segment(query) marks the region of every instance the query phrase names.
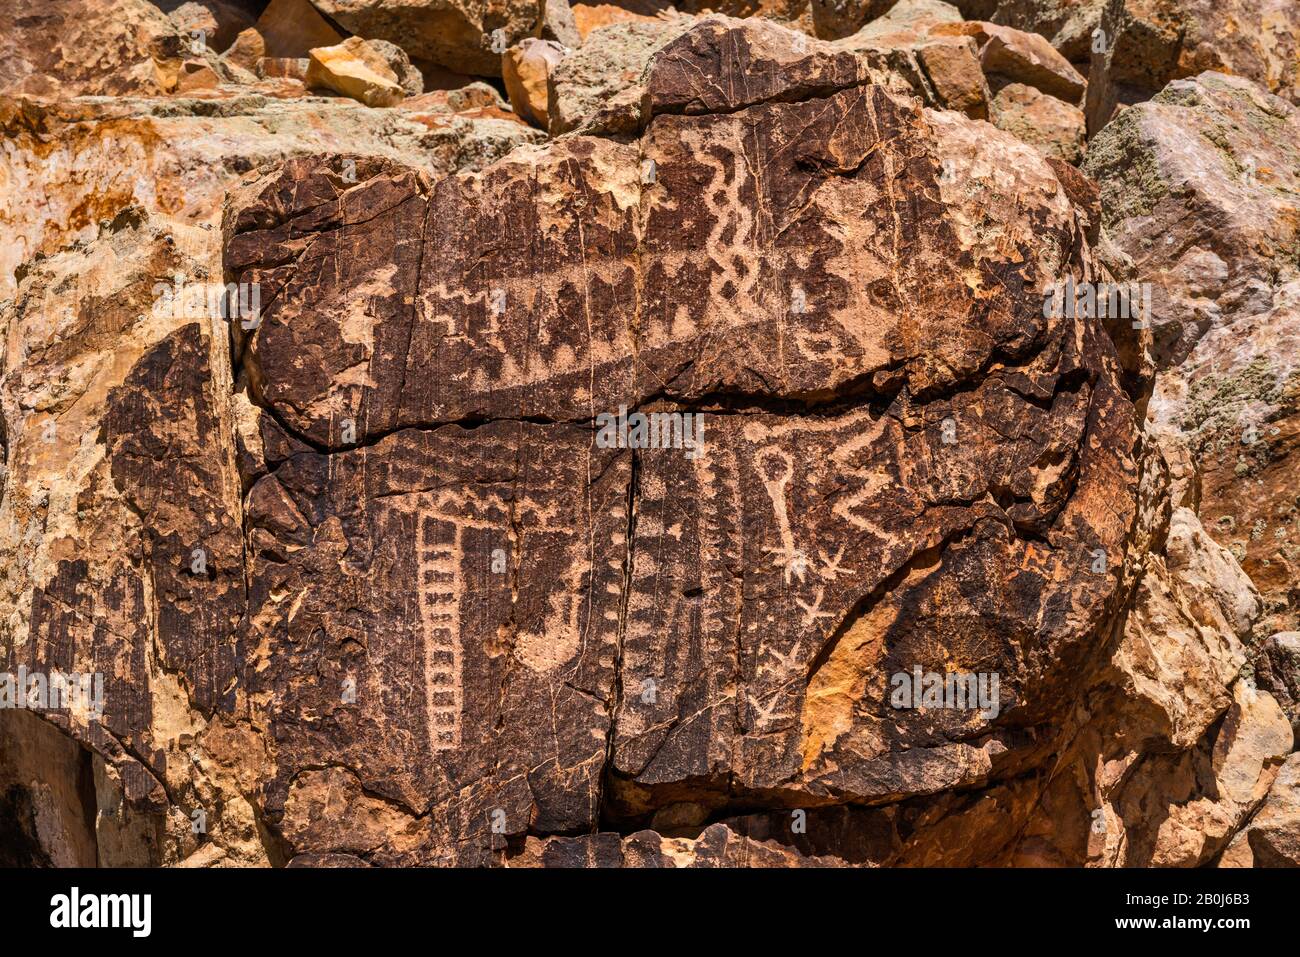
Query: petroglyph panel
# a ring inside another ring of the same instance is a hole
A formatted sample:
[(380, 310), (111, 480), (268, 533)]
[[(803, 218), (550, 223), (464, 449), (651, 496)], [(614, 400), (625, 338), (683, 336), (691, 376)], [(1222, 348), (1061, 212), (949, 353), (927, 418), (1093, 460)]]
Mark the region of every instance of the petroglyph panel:
[[(7, 144), (0, 207), (17, 240), (3, 245), (0, 376), (0, 671), (73, 671), (102, 678), (103, 708), (0, 709), (0, 862), (204, 866), (461, 864), (587, 866), (1267, 864), (1290, 853), (1267, 825), (1288, 813), (1299, 689), (1282, 623), (1294, 581), (1295, 397), (1286, 380), (1299, 326), (1292, 291), (1300, 114), (1241, 77), (1204, 73), (1129, 111), (1092, 142), (1082, 171), (987, 123), (981, 59), (1046, 49), (1044, 38), (897, 5), (888, 30), (828, 43), (776, 22), (800, 3), (725, 4), (765, 16), (644, 18), (595, 31), (550, 74), (552, 123), (585, 131), (551, 137), (512, 120), (483, 84), (410, 97), (393, 110), (291, 95), (292, 81), (231, 71), (196, 99), (187, 66), (175, 97), (52, 97), (156, 73), (143, 46), (115, 41), (145, 28), (164, 80), (187, 40), (143, 0), (7, 0), (0, 8), (0, 74), (40, 67), (0, 109)], [(1109, 315), (1043, 316), (1045, 293), (1117, 282), (1151, 286), (1152, 329)], [(262, 305), (261, 325), (227, 321), (189, 295), (232, 285)], [(1229, 0), (1242, 22), (1295, 0)], [(310, 144), (353, 152), (284, 160)], [(327, 6), (432, 6), (340, 0)]]
[[(1069, 698), (1123, 592), (1124, 547), (1134, 515), (1133, 412), (1110, 341), (1086, 318), (1042, 315), (1043, 292), (1067, 272), (1092, 270), (1082, 221), (1053, 169), (1029, 147), (954, 114), (930, 112), (843, 72), (841, 60), (800, 73), (808, 98), (740, 103), (741, 85), (709, 88), (722, 113), (692, 99), (692, 62), (732, 63), (730, 29), (696, 37), (709, 49), (666, 60), (643, 126), (631, 141), (575, 136), (520, 149), (483, 171), (429, 181), (388, 163), (359, 164), (357, 184), (341, 182), (326, 159), (298, 159), (248, 185), (227, 222), (226, 278), (274, 285), (244, 358), (259, 401), (316, 450), (293, 457), (251, 493), (256, 646), (268, 648), (265, 691), (282, 686), (275, 731), (285, 742), (272, 808), (283, 808), (297, 769), (335, 759), (372, 792), (428, 814), (433, 853), (462, 862), (506, 845), (489, 827), (504, 815), (506, 835), (641, 824), (681, 800), (722, 807), (889, 801), (1018, 775), (1045, 745), (1028, 730)], [(997, 712), (890, 708), (886, 691), (891, 670), (999, 673)], [(702, 449), (598, 449), (596, 417), (622, 408), (703, 416)], [(372, 723), (323, 699), (347, 667), (385, 680), (360, 689), (394, 717)], [(338, 417), (356, 410), (356, 450), (339, 438)], [(509, 572), (488, 571), (506, 534)], [(1089, 571), (1098, 549), (1111, 558), (1101, 574)]]
[[(366, 769), (363, 787), (422, 813), (436, 795), (448, 803), (438, 814), (445, 825), (482, 807), (506, 806), (517, 827), (540, 817), (578, 826), (591, 818), (608, 724), (626, 542), (630, 453), (594, 448), (589, 429), (497, 422), (480, 428), (398, 432), (367, 449), (329, 455), (299, 453), (253, 487), (249, 497), (250, 541), (253, 545), (252, 622), (264, 652), (257, 692), (275, 699), (271, 727), (290, 759), (280, 770), (277, 787), (286, 790), (296, 768), (341, 762)], [(496, 789), (512, 768), (529, 781), (512, 806)], [(589, 729), (584, 735), (537, 736), (538, 726)], [(341, 693), (350, 679), (355, 701)]]
[(432, 751), (454, 748), (460, 745), (463, 702), (462, 656), (460, 609), (464, 586), (464, 556), (461, 530), (455, 521), (439, 516), (426, 496), (418, 496), (416, 505), (419, 530), (417, 546), (417, 571), (423, 644), (427, 727)]
[[(1015, 716), (1040, 709), (1062, 691), (1053, 663), (1084, 655), (1094, 622), (1082, 609), (1105, 606), (1116, 585), (1115, 573), (1083, 576), (1092, 547), (1117, 552), (1126, 531), (1125, 514), (1091, 513), (1084, 501), (1133, 468), (1122, 448), (1090, 449), (1083, 440), (1087, 424), (1121, 414), (1123, 399), (1080, 378), (1039, 403), (1016, 393), (1012, 376), (994, 375), (972, 392), (920, 406), (901, 396), (882, 411), (862, 409), (835, 416), (708, 415), (704, 455), (694, 464), (672, 450), (640, 451), (634, 547), (623, 657), (623, 687), (656, 681), (654, 698), (624, 695), (616, 723), (614, 769), (645, 789), (731, 772), (736, 786), (752, 789), (796, 788), (816, 795), (872, 799), (969, 783), (989, 771), (988, 756), (970, 742), (994, 734), (1000, 750), (1016, 748)], [(915, 663), (941, 671), (1001, 673), (1002, 722), (974, 711), (896, 712), (888, 706), (887, 678)], [(1133, 436), (1122, 428), (1113, 439), (1131, 444)]]
[[(949, 132), (915, 107), (867, 85), (806, 102), (759, 104), (734, 115), (654, 116), (638, 147), (592, 138), (565, 139), (544, 150), (524, 148), (478, 174), (446, 177), (433, 185), (402, 169), (371, 163), (362, 182), (348, 189), (325, 159), (300, 159), (249, 189), (251, 205), (232, 220), (226, 262), (235, 279), (270, 283), (262, 323), (249, 345), (250, 378), (286, 423), (324, 447), (343, 448), (338, 422), (351, 416), (359, 442), (401, 426), (518, 416), (577, 421), (662, 396), (694, 402), (721, 392), (814, 400), (909, 381), (914, 389), (946, 387), (971, 376), (998, 354), (1022, 359), (1047, 342), (1040, 295), (1069, 254), (1072, 220), (1054, 177), (1040, 207), (1020, 212), (1039, 226), (1000, 236), (995, 256), (966, 246), (954, 225), (985, 217), (1000, 191), (976, 198), (944, 193), (936, 146)], [(638, 171), (647, 157), (657, 164), (654, 182), (643, 182)], [(375, 207), (372, 217), (350, 226), (359, 205)], [(382, 236), (398, 237), (384, 256), (375, 251)]]

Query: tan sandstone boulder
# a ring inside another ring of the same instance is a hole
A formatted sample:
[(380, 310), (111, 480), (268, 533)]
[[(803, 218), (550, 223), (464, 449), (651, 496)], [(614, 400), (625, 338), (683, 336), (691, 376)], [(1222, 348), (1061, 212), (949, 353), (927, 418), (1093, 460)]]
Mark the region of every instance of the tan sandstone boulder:
[(1300, 106), (1300, 6), (1291, 0), (1107, 0), (1092, 49), (1091, 78), (1086, 107), (1089, 135), (1095, 135), (1110, 119), (1116, 109), (1149, 99), (1172, 81), (1211, 71), (1242, 77)]
[(999, 90), (993, 101), (991, 111), (994, 125), (1037, 147), (1046, 154), (1072, 164), (1078, 164), (1083, 160), (1085, 123), (1082, 111), (1061, 100), (1043, 93), (1036, 88), (1019, 83), (1010, 83)]
[(1085, 170), (1100, 182), (1107, 236), (1118, 252), (1113, 266), (1126, 280), (1148, 282), (1155, 292), (1152, 313), (1153, 353), (1161, 371), (1150, 407), (1154, 422), (1176, 435), (1196, 469), (1191, 495), (1209, 532), (1232, 551), (1264, 594), (1266, 634), (1300, 628), (1297, 570), (1300, 566), (1300, 537), (1295, 490), (1299, 482), (1300, 404), (1300, 279), (1294, 253), (1300, 240), (1300, 119), (1296, 108), (1243, 79), (1208, 73), (1175, 82), (1152, 100), (1126, 109), (1091, 141)]
[(337, 46), (315, 48), (310, 51), (306, 80), (308, 86), (328, 89), (373, 107), (386, 107), (396, 105), (405, 95), (405, 91), (398, 81), (398, 77), (382, 53), (361, 37), (352, 37)]
[(565, 49), (556, 42), (530, 38), (503, 53), (502, 74), (512, 108), (521, 118), (544, 130), (548, 128), (548, 88), (551, 73), (565, 58)]

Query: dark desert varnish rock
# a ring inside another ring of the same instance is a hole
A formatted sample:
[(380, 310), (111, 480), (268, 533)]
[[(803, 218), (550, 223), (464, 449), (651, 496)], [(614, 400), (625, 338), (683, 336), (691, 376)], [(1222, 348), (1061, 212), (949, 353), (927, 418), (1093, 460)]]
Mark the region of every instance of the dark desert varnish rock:
[[(247, 493), (245, 648), (260, 650), (244, 691), (265, 722), (275, 765), (261, 783), (267, 818), (292, 855), (355, 854), (373, 863), (491, 862), (528, 835), (575, 834), (613, 825), (628, 833), (686, 799), (713, 814), (740, 807), (794, 808), (915, 798), (1014, 776), (1044, 760), (1092, 662), (1104, 658), (1127, 584), (1120, 579), (1137, 496), (1134, 412), (1113, 347), (1096, 319), (1043, 317), (1042, 291), (1065, 275), (1092, 271), (1086, 228), (1051, 166), (1028, 147), (956, 115), (920, 110), (828, 62), (803, 64), (795, 93), (745, 87), (743, 38), (712, 32), (659, 62), (649, 80), (644, 130), (633, 140), (573, 137), (518, 151), (485, 171), (434, 180), (392, 164), (360, 163), (351, 183), (331, 157), (296, 159), (244, 187), (227, 211), (226, 278), (262, 284), (262, 321), (239, 346), (252, 395), (286, 440)], [(999, 674), (997, 712), (890, 708), (888, 676), (913, 669)], [(598, 447), (596, 417), (621, 408), (702, 413), (703, 449)], [(689, 93), (701, 62), (715, 64), (706, 89)], [(708, 43), (733, 46), (710, 60)]]

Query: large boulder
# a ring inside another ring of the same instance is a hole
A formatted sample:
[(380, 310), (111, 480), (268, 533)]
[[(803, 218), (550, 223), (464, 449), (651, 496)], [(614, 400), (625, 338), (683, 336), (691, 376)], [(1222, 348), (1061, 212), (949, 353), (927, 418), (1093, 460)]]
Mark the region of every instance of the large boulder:
[(1147, 100), (1174, 80), (1212, 71), (1243, 77), (1300, 106), (1300, 6), (1292, 0), (1107, 0), (1094, 43), (1086, 112), (1090, 136), (1102, 128), (1118, 108)]
[(979, 46), (981, 63), (986, 74), (1003, 78), (1002, 82), (1017, 82), (1029, 85), (1071, 104), (1081, 103), (1085, 88), (1085, 80), (1079, 72), (1041, 36), (982, 21), (968, 21), (957, 23), (941, 23), (930, 28), (929, 33), (941, 35), (962, 35), (974, 37)]
[[(750, 101), (809, 93), (829, 74), (837, 85), (876, 84), (896, 93), (916, 97), (926, 104), (956, 110), (978, 119), (987, 117), (989, 94), (974, 42), (963, 35), (930, 36), (923, 24), (944, 22), (943, 18), (892, 26), (882, 35), (868, 30), (834, 42), (815, 39), (771, 20), (711, 16), (699, 19), (663, 16), (653, 20), (618, 22), (594, 31), (582, 48), (569, 54), (550, 74), (549, 118), (552, 135), (571, 132), (623, 134), (644, 127), (650, 86), (693, 69), (708, 75), (742, 64), (749, 73)], [(704, 87), (692, 95), (706, 103), (718, 94)]]
[(523, 119), (542, 129), (548, 129), (549, 82), (551, 73), (565, 58), (565, 48), (553, 41), (530, 38), (507, 51), (503, 56), (503, 80), (513, 109)]
[[(1228, 551), (1211, 541), (1193, 510), (1173, 504), (1171, 494), (1177, 470), (1169, 465), (1162, 439), (1149, 427), (1144, 443), (1137, 526), (1129, 571), (1139, 583), (1114, 652), (1080, 699), (1071, 719), (1070, 743), (1057, 758), (1050, 778), (1033, 790), (1034, 804), (1016, 824), (1002, 863), (1038, 866), (1199, 866), (1212, 862), (1260, 805), (1295, 742), (1291, 728), (1276, 699), (1255, 687), (1246, 668), (1250, 640), (1261, 608), (1258, 594)], [(1013, 788), (998, 799), (1016, 806)]]
[(384, 54), (368, 41), (358, 37), (351, 37), (342, 43), (334, 46), (315, 48), (309, 52), (309, 63), (305, 79), (308, 86), (330, 90), (373, 107), (388, 107), (400, 102), (406, 92)]
[(528, 37), (542, 37), (547, 20), (545, 0), (505, 0), (499, 3), (489, 3), (484, 0), (413, 0), (399, 4), (384, 0), (313, 0), (317, 8), (346, 30), (365, 37), (388, 40), (399, 45), (415, 60), (425, 60), (461, 73), (485, 76), (501, 76), (501, 53)]
[(1073, 63), (1088, 65), (1093, 45), (1099, 45), (1100, 36), (1097, 32), (1106, 0), (952, 0), (965, 17), (984, 20), (1046, 37), (1055, 49)]
[(1153, 421), (1186, 447), (1196, 470), (1190, 493), (1210, 533), (1231, 549), (1265, 595), (1265, 634), (1298, 628), (1300, 544), (1295, 491), (1300, 481), (1300, 418), (1300, 279), (1295, 252), (1300, 243), (1300, 111), (1243, 79), (1210, 73), (1174, 82), (1152, 100), (1127, 109), (1090, 142), (1085, 169), (1099, 181), (1112, 266), (1126, 279), (1152, 285), (1153, 354), (1161, 371), (1150, 407)]
[[(955, 31), (952, 35), (936, 35), (939, 27), (962, 22), (957, 8), (938, 0), (901, 0), (884, 15), (834, 44), (836, 48), (856, 52), (876, 68), (877, 73), (888, 71), (894, 84), (902, 81), (927, 104), (956, 110), (976, 119), (988, 119), (992, 96), (980, 62), (978, 42)], [(882, 82), (878, 75), (873, 82)]]
[[(23, 95), (48, 98), (59, 96), (94, 95), (156, 94), (174, 91), (183, 59), (196, 55), (191, 46), (195, 41), (148, 0), (11, 0), (0, 6), (0, 95)], [(212, 56), (204, 46), (203, 56)]]
[[(267, 818), (296, 854), (359, 853), (371, 862), (488, 861), (529, 834), (592, 830), (600, 820), (686, 822), (756, 798), (785, 809), (938, 794), (1011, 776), (1051, 745), (1019, 730), (1056, 716), (1124, 603), (1124, 564), (1136, 493), (1134, 414), (1111, 346), (1097, 326), (1044, 313), (1044, 291), (1089, 254), (1075, 209), (1052, 166), (1026, 145), (953, 113), (929, 112), (863, 82), (853, 57), (785, 58), (758, 72), (743, 57), (710, 59), (712, 24), (649, 66), (642, 129), (631, 141), (578, 136), (515, 152), (487, 170), (430, 183), (399, 165), (370, 166), (356, 185), (342, 183), (326, 161), (298, 160), (240, 192), (226, 219), (226, 275), (262, 285), (269, 308), (240, 348), (252, 400), (265, 411), (263, 437), (282, 431), (249, 472), (249, 645), (266, 649), (265, 666), (248, 672), (250, 701), (264, 701), (279, 760), (264, 780)], [(633, 450), (597, 438), (598, 418), (624, 409), (699, 417), (683, 447)], [(902, 704), (893, 693), (917, 671), (977, 675), (982, 697), (951, 709)], [(421, 661), (418, 707), (399, 707), (411, 660)], [(339, 697), (350, 677), (364, 707)], [(381, 802), (394, 827), (373, 827)]]
[(1212, 863), (1270, 800), (1293, 739), (1288, 678), (1249, 663), (1269, 603), (1200, 521), (1196, 459), (1166, 419), (1138, 429), (1151, 384), (1151, 329), (1052, 307), (1064, 285), (1128, 277), (1137, 258), (1086, 174), (967, 114), (991, 97), (980, 59), (1019, 71), (1055, 61), (985, 54), (1001, 27), (961, 27), (935, 4), (917, 4), (880, 30), (826, 42), (763, 20), (654, 18), (683, 28), (635, 55), (555, 140), (521, 123), (484, 83), (412, 96), (381, 112), (342, 98), (269, 99), (217, 86), (205, 98), (0, 100), (7, 163), (1, 204), (11, 236), (0, 309), (0, 670), (102, 675), (96, 706), (0, 710), (0, 860), (17, 863), (248, 865), (762, 866)]
[[(957, 8), (940, 0), (901, 0), (886, 14), (850, 36), (833, 42), (834, 48), (856, 52), (872, 68), (874, 82), (884, 82), (897, 89), (901, 83), (925, 103), (962, 112), (973, 118), (998, 120), (999, 112), (1005, 119), (1004, 127), (1039, 147), (1081, 140), (1081, 134), (1067, 129), (1076, 125), (1072, 108), (1081, 101), (1085, 81), (1078, 71), (1041, 36), (985, 21), (963, 21)], [(1016, 88), (1004, 98), (1000, 112), (993, 108), (994, 95), (1009, 87)], [(1066, 147), (1048, 150), (1077, 160), (1079, 150)], [(1036, 91), (1061, 101), (1061, 105), (1039, 101)]]

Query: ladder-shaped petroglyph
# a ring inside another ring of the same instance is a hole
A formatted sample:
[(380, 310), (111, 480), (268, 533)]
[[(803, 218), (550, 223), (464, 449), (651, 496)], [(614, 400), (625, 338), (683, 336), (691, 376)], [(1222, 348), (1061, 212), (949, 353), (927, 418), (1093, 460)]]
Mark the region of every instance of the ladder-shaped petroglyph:
[[(427, 720), (430, 748), (437, 753), (462, 746), (464, 713), (464, 636), (462, 632), (462, 608), (467, 580), (472, 580), (472, 570), (467, 567), (467, 535), (472, 563), (475, 539), (508, 542), (511, 507), (495, 495), (462, 488), (448, 488), (433, 492), (413, 493), (399, 508), (414, 512), (417, 530), (416, 574), (423, 643)], [(590, 569), (577, 560), (568, 569), (564, 581), (547, 600), (554, 613), (536, 634), (520, 631), (516, 656), (533, 670), (548, 670), (572, 656), (581, 641), (581, 582)], [(514, 506), (530, 515), (530, 531), (537, 536), (557, 533), (572, 534), (571, 526), (565, 521), (563, 503), (523, 497)]]
[(460, 624), (460, 602), (463, 590), (462, 567), (462, 531), (457, 523), (422, 510), (418, 515), (417, 568), (420, 609), (424, 643), (427, 724), (431, 750), (438, 751), (456, 748), (461, 742), (463, 684)]

